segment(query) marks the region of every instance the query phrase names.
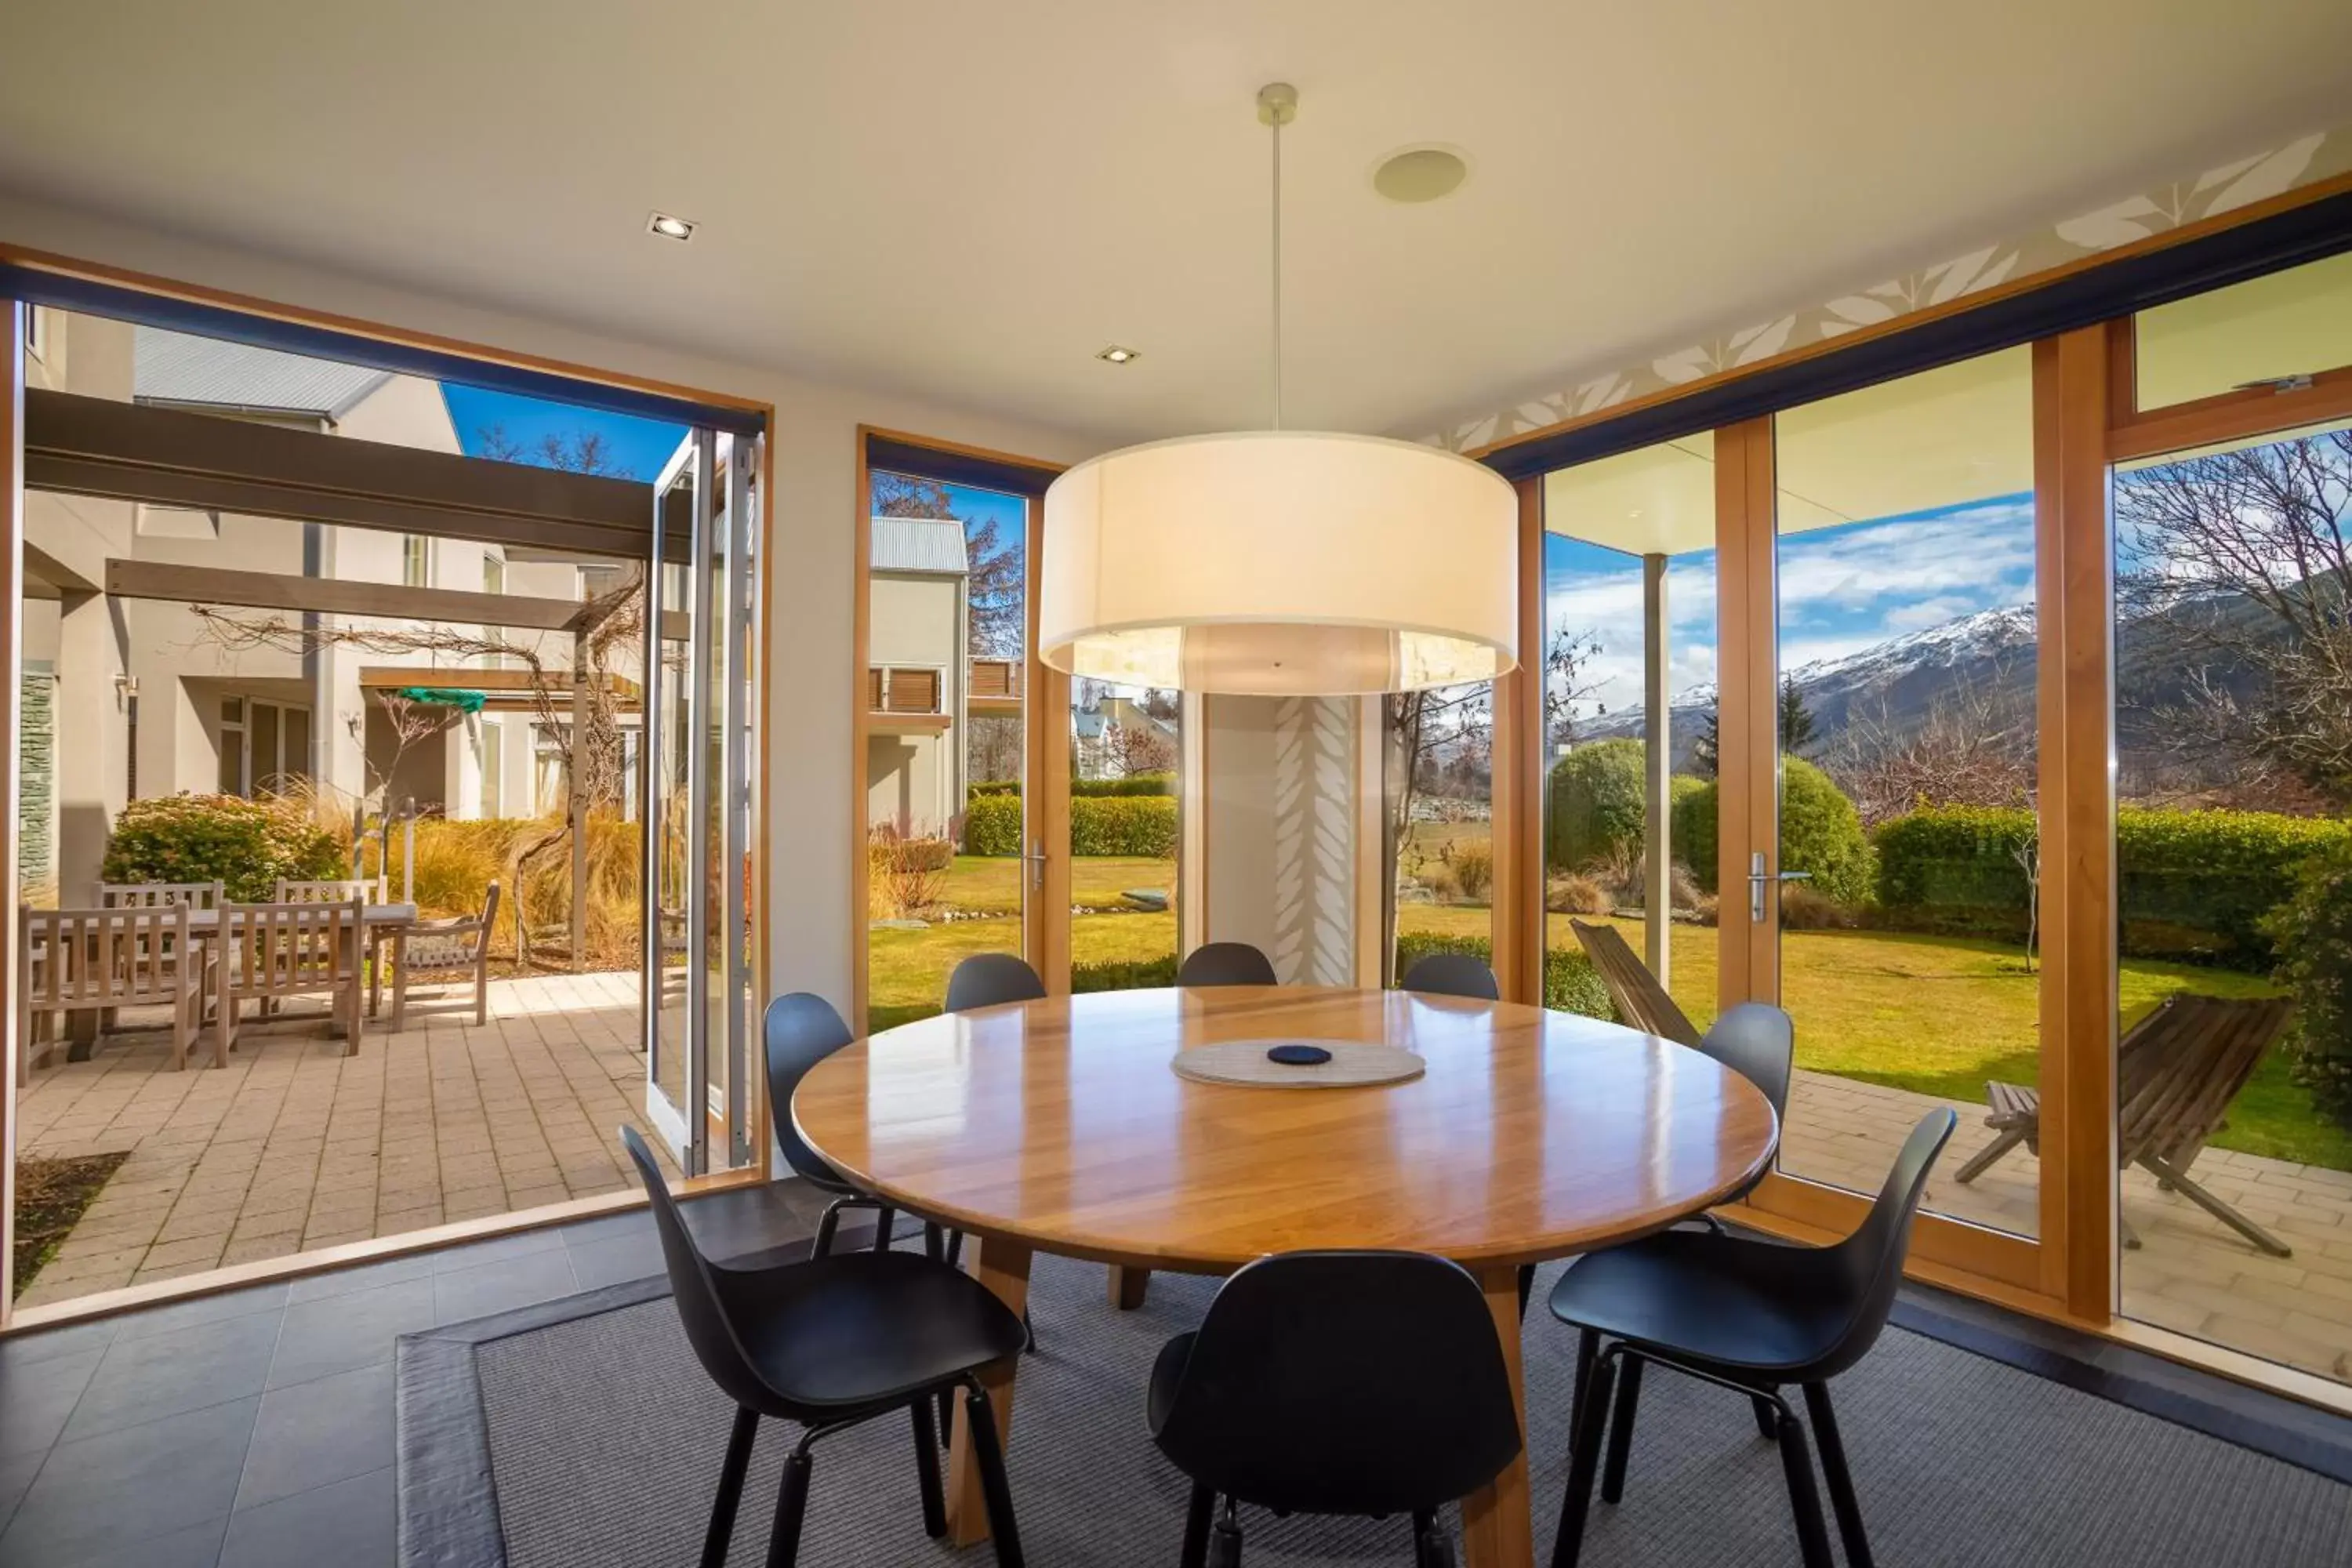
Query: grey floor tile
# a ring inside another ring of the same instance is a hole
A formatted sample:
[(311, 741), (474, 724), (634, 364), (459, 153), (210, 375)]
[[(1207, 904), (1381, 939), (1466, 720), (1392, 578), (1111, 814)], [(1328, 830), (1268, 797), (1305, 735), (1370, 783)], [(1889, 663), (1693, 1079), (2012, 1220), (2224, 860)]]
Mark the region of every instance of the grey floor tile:
[(122, 1315), (118, 1323), (117, 1341), (146, 1337), (201, 1324), (280, 1310), (289, 1299), (289, 1286), (283, 1281), (206, 1296)]
[(263, 1396), (235, 1505), (241, 1510), (389, 1467), (394, 1459), (394, 1384), (392, 1365), (379, 1364), (274, 1390)]
[(434, 1287), (431, 1279), (417, 1279), (288, 1307), (266, 1385), (273, 1389), (391, 1361), (397, 1335), (434, 1326)]
[(572, 1223), (560, 1227), (558, 1232), (568, 1246), (575, 1248), (617, 1237), (653, 1233), (653, 1222), (649, 1209), (639, 1207)]
[(260, 1394), (280, 1329), (276, 1313), (260, 1313), (185, 1327), (142, 1338), (119, 1338), (107, 1351), (66, 1426), (60, 1441), (70, 1442), (113, 1429)]
[(218, 1561), (222, 1568), (392, 1568), (396, 1552), (394, 1470), (387, 1468), (237, 1512), (229, 1522), (226, 1540)]
[(665, 1262), (658, 1237), (648, 1229), (635, 1234), (623, 1234), (591, 1242), (571, 1244), (569, 1252), (578, 1288), (583, 1290), (664, 1273)]
[(104, 1350), (117, 1333), (121, 1319), (110, 1317), (49, 1329), (15, 1334), (0, 1340), (0, 1368), (26, 1364), (60, 1356)]
[(555, 1249), (510, 1258), (459, 1271), (437, 1273), (433, 1281), (436, 1322), (441, 1324), (459, 1322), (572, 1294), (579, 1289), (568, 1249), (559, 1245)]
[[(89, 1561), (144, 1563), (152, 1560), (144, 1542), (200, 1531), (199, 1526), (226, 1518), (232, 1508), (259, 1402), (258, 1396), (147, 1422), (57, 1447), (0, 1538), (0, 1563), (16, 1565)], [(176, 1544), (201, 1548), (199, 1540)]]
[(396, 1285), (404, 1279), (428, 1279), (433, 1276), (433, 1255), (428, 1252), (413, 1252), (404, 1258), (388, 1258), (380, 1263), (365, 1263), (292, 1281), (286, 1287), (286, 1300), (298, 1305), (305, 1301), (322, 1301), (331, 1296), (348, 1296), (362, 1290), (372, 1290), (380, 1285)]
[(0, 1531), (5, 1530), (47, 1458), (47, 1450), (43, 1448), (0, 1458)]
[(530, 1255), (562, 1250), (564, 1243), (560, 1227), (544, 1227), (431, 1252), (432, 1269), (435, 1274), (444, 1274)]
[(0, 1362), (0, 1457), (45, 1452), (58, 1439), (106, 1353), (102, 1347), (27, 1363)]
[[(138, 1568), (215, 1568), (228, 1521), (224, 1518), (214, 1518), (180, 1529), (127, 1543), (101, 1545), (88, 1551), (72, 1551), (65, 1556), (37, 1555), (29, 1560), (28, 1568), (125, 1568), (135, 1563)], [(15, 1567), (14, 1558), (6, 1560)]]

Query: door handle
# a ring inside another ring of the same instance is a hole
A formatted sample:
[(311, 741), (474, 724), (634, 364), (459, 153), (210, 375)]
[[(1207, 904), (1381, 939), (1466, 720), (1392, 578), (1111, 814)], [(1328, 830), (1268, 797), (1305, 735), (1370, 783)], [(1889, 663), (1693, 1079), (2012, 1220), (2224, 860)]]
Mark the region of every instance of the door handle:
[(1766, 890), (1768, 886), (1781, 882), (1808, 880), (1811, 873), (1802, 870), (1773, 872), (1768, 869), (1766, 854), (1759, 851), (1752, 854), (1749, 879), (1751, 889), (1751, 923), (1762, 923), (1766, 917)]
[(1033, 838), (1031, 848), (1021, 858), (1031, 866), (1031, 886), (1033, 889), (1042, 890), (1045, 867), (1049, 858), (1042, 839)]

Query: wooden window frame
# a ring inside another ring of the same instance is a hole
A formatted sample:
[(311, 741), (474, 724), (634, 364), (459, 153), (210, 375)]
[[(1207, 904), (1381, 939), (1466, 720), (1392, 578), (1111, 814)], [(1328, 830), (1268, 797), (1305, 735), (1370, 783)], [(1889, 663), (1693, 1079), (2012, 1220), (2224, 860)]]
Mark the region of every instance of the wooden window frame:
[[(753, 697), (764, 729), (773, 650), (776, 411), (766, 402), (289, 304), (9, 244), (0, 244), (0, 265), (300, 328), (376, 340), (402, 350), (468, 361), (483, 366), (736, 411), (761, 429), (756, 491), (760, 510), (759, 596), (753, 608), (756, 678)], [(0, 1337), (162, 1303), (557, 1224), (644, 1205), (643, 1193), (624, 1190), (528, 1211), (488, 1216), (101, 1293), (49, 1307), (18, 1308), (13, 1300), (13, 1215), (16, 1158), (16, 1009), (8, 990), (16, 972), (16, 921), (0, 922)], [(17, 649), (24, 582), (26, 321), (34, 308), (0, 290), (0, 641)], [(757, 1161), (744, 1169), (682, 1182), (675, 1190), (684, 1197), (769, 1183), (773, 1142), (763, 1095), (759, 1095), (751, 1120)], [(752, 889), (753, 985), (763, 998), (772, 992), (771, 876), (761, 875)], [(0, 765), (0, 878), (12, 889), (17, 882), (17, 770)], [(13, 667), (0, 680), (0, 741), (12, 759), (21, 721), (19, 681)], [(765, 844), (772, 811), (772, 768), (760, 767), (753, 791), (751, 842)]]

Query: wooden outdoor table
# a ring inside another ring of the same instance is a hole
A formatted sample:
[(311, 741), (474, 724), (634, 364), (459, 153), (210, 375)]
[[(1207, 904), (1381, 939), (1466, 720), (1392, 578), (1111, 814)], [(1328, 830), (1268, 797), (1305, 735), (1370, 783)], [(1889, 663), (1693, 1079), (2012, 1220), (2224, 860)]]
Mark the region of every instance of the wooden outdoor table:
[[(1664, 1227), (1741, 1189), (1768, 1163), (1778, 1130), (1769, 1103), (1752, 1085), (1692, 1049), (1610, 1024), (1533, 1007), (1403, 993), (1301, 987), (1105, 992), (936, 1016), (852, 1043), (807, 1074), (793, 1102), (802, 1137), (845, 1177), (901, 1206), (977, 1237), (977, 1275), (1016, 1312), (1024, 1307), (1034, 1249), (1129, 1268), (1223, 1274), (1266, 1253), (1328, 1247), (1412, 1248), (1456, 1259), (1479, 1279), (1525, 1417), (1517, 1280), (1519, 1265), (1607, 1247)], [(1385, 1042), (1423, 1056), (1426, 1073), (1394, 1086), (1317, 1090), (1192, 1082), (1169, 1067), (1178, 1049), (1216, 1041), (1289, 1037)], [(1534, 1552), (1525, 1454), (1463, 1506), (1466, 1562), (1475, 1568), (1529, 1568)], [(950, 1531), (960, 1544), (983, 1539), (986, 1526), (961, 1402), (949, 1460)], [(1008, 1442), (1016, 1363), (983, 1373)]]

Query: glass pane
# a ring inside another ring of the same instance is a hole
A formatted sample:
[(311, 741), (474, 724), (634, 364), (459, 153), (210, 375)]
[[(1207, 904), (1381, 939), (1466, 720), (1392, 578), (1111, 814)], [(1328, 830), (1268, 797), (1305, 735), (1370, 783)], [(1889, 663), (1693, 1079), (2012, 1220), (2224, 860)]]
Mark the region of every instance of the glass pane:
[(1605, 1016), (1612, 1012), (1574, 924), (1612, 927), (1694, 1025), (1704, 1029), (1717, 1013), (1715, 791), (1717, 619), (1714, 443), (1706, 433), (1555, 473), (1546, 479), (1544, 705), (1547, 1004)]
[(1176, 691), (1078, 679), (1072, 682), (1071, 919), (1072, 987), (1086, 992), (1171, 985), (1179, 955), (1176, 898), (1180, 804), (1178, 791), (1182, 743), (1181, 695)]
[(1432, 952), (1465, 952), (1492, 961), (1492, 684), (1480, 682), (1390, 696), (1384, 702), (1385, 853), (1390, 902), (1393, 914), (1390, 975), (1398, 984), (1415, 961)]
[(223, 726), (218, 732), (217, 753), (217, 790), (223, 795), (243, 795), (245, 791), (245, 732), (241, 727)]
[(279, 724), (280, 709), (270, 703), (257, 703), (253, 706), (250, 742), (254, 789), (257, 794), (281, 792), (284, 786), (278, 757)]
[(2352, 1228), (2352, 705), (2345, 700), (2352, 642), (2352, 429), (2337, 426), (2215, 452), (2179, 454), (2117, 470), (2114, 482), (2118, 608), (2116, 655), (2119, 912), (2118, 1146), (2122, 1313), (2341, 1382), (2352, 1383), (2352, 1297), (2334, 1269)]
[(2246, 383), (2315, 374), (2352, 364), (2352, 252), (2140, 312), (2135, 319), (2137, 405), (2143, 411), (2220, 395)]
[(310, 710), (289, 708), (284, 710), (283, 771), (289, 786), (311, 778), (310, 736)]
[(877, 1030), (938, 1013), (954, 964), (972, 953), (1024, 952), (1024, 680), (1026, 616), (1026, 500), (1016, 496), (877, 471), (871, 478), (866, 767), (869, 889), (868, 1026)]
[[(1987, 1112), (2031, 1098), (2038, 1079), (2035, 547), (2030, 349), (2017, 348), (1789, 411), (1777, 418), (1780, 793), (1779, 871), (1806, 879), (1780, 884), (1781, 1002), (1795, 1021), (1798, 1068), (1780, 1162), (1783, 1171), (1864, 1193), (1875, 1193), (1910, 1127), (1933, 1105), (1955, 1107), (1961, 1124), (1928, 1205), (1964, 1219), (2029, 1236), (2038, 1229), (2039, 1161), (2021, 1142), (1965, 1182), (1958, 1174), (1997, 1136)], [(1725, 918), (1748, 918), (1749, 889), (1742, 887)]]
[[(666, 542), (667, 558), (655, 567), (659, 613), (655, 638), (659, 662), (651, 726), (654, 736), (653, 784), (656, 794), (653, 852), (660, 984), (654, 1017), (652, 1079), (672, 1105), (684, 1108), (686, 1092), (689, 937), (692, 890), (699, 871), (692, 862), (689, 777), (695, 745), (695, 694), (690, 690), (693, 595), (691, 562), (684, 558), (683, 545)], [(543, 812), (563, 810), (560, 741), (540, 736), (539, 807)], [(664, 512), (667, 519), (690, 517), (695, 467), (689, 462), (675, 480)], [(551, 752), (558, 765), (548, 767)]]

